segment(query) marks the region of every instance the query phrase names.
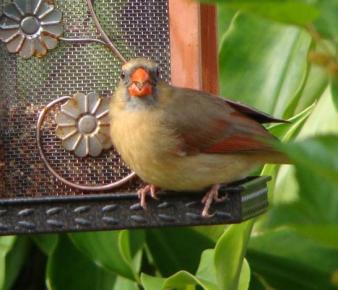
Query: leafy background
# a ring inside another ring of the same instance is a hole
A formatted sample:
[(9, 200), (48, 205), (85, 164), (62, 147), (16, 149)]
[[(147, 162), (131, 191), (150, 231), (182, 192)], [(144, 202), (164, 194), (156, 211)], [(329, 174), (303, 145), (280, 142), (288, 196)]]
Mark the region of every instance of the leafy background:
[(269, 113), (291, 120), (291, 124), (273, 125), (269, 130), (285, 142), (280, 148), (286, 152), (296, 165), (266, 165), (262, 170), (262, 174), (272, 175), (274, 180), (270, 184), (270, 211), (259, 218), (238, 225), (184, 228), (83, 233), (58, 235), (10, 236), (0, 238), (0, 289), (105, 290), (150, 290), (173, 289), (185, 290), (200, 289), (210, 290), (333, 289), (338, 289), (338, 65), (338, 0), (228, 0), (205, 1), (218, 6), (220, 81), (221, 95), (252, 105)]

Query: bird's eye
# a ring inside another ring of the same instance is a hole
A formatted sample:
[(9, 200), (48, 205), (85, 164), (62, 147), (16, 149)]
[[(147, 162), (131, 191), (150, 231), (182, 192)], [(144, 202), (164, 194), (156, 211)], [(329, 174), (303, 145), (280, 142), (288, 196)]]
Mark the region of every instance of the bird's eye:
[(125, 73), (122, 71), (120, 75), (120, 78), (123, 80), (125, 77)]

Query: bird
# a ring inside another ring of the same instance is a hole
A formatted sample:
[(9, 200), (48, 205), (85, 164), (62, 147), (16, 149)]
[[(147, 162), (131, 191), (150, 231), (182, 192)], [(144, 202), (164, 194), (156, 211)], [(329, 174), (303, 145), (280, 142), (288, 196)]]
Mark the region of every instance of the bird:
[(206, 218), (213, 216), (209, 211), (212, 203), (223, 201), (225, 197), (220, 197), (219, 190), (221, 184), (226, 184), (244, 178), (254, 169), (266, 163), (289, 163), (288, 158), (282, 153), (276, 150), (271, 143), (279, 141), (261, 124), (286, 121), (271, 116), (243, 104), (194, 89), (175, 87), (161, 80), (159, 66), (156, 62), (146, 58), (135, 58), (127, 62), (122, 66), (119, 83), (111, 99), (109, 107), (111, 140), (123, 160), (146, 184), (137, 191), (141, 206), (146, 209), (146, 195), (157, 198), (157, 194), (160, 189), (183, 192), (208, 190), (201, 201), (204, 205), (201, 215)]

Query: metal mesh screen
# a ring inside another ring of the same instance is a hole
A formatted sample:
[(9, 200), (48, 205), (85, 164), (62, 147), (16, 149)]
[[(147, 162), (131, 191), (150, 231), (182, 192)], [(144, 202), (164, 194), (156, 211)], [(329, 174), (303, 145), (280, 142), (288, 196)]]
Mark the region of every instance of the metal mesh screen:
[[(53, 177), (43, 164), (37, 149), (36, 138), (36, 125), (39, 112), (50, 102), (62, 96), (72, 95), (78, 91), (85, 93), (94, 91), (103, 97), (111, 95), (116, 85), (120, 69), (120, 62), (107, 48), (99, 44), (74, 44), (60, 41), (59, 46), (41, 59), (33, 58), (23, 59), (16, 55), (9, 54), (2, 43), (0, 49), (0, 197), (26, 197), (56, 195), (79, 195), (87, 193), (79, 190), (75, 190), (65, 185)], [(162, 78), (168, 80), (170, 75), (170, 61), (168, 15), (168, 0), (94, 0), (95, 10), (103, 28), (121, 52), (127, 59), (138, 56), (150, 57), (160, 63), (162, 70)], [(55, 113), (61, 108), (57, 104), (47, 114), (41, 129), (42, 146), (48, 160), (55, 170), (63, 177), (73, 182), (88, 185), (104, 185), (121, 179), (130, 173), (113, 149), (106, 151), (98, 158), (91, 157), (79, 158), (62, 148), (60, 140), (55, 137)], [(73, 38), (82, 37), (98, 38), (95, 28), (84, 0), (55, 0), (55, 5), (63, 14), (64, 36)], [(117, 190), (122, 191), (134, 189), (139, 181), (133, 180)], [(0, 11), (10, 1), (0, 0)]]

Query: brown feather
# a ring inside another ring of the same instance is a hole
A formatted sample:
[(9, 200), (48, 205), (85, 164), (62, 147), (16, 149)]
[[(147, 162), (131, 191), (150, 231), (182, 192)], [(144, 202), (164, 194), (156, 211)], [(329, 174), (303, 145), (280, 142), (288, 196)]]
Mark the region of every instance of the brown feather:
[(259, 123), (268, 119), (253, 110), (231, 104), (223, 99), (198, 91), (172, 87), (167, 84), (153, 82), (153, 96), (139, 98), (130, 96), (127, 89), (130, 84), (130, 74), (140, 66), (149, 70), (151, 78), (155, 76), (155, 63), (142, 59), (137, 59), (129, 62), (123, 67), (126, 77), (119, 85), (112, 100), (110, 108), (111, 123), (110, 130), (113, 143), (125, 162), (133, 170), (146, 182), (165, 189), (176, 190), (200, 190), (214, 184), (233, 181), (246, 176), (254, 168), (265, 163), (278, 163), (289, 162), (283, 154), (275, 151), (269, 143), (277, 140)]
[(289, 121), (277, 118), (274, 117), (270, 115), (260, 111), (256, 109), (245, 105), (231, 100), (225, 99), (224, 101), (236, 110), (240, 112), (250, 118), (262, 124), (267, 123), (289, 123)]
[(162, 83), (158, 88), (158, 96), (160, 96), (164, 111), (166, 125), (176, 131), (177, 136), (180, 140), (179, 151), (186, 150), (186, 154), (207, 153), (227, 153), (261, 151), (274, 151), (269, 143), (277, 139), (272, 135), (260, 124), (255, 120), (237, 111), (222, 99), (202, 92), (188, 89), (174, 88)]

